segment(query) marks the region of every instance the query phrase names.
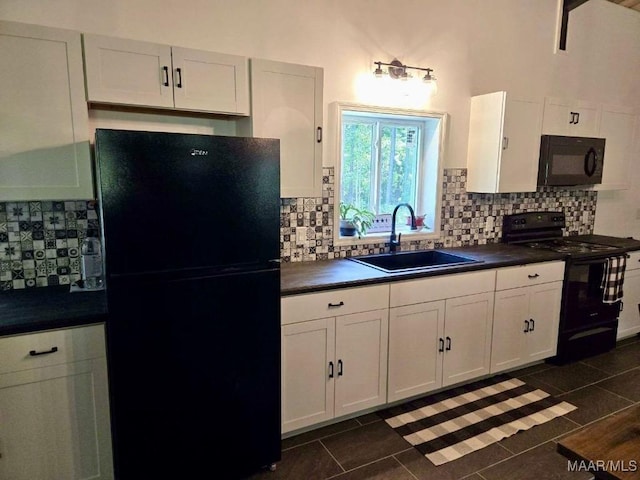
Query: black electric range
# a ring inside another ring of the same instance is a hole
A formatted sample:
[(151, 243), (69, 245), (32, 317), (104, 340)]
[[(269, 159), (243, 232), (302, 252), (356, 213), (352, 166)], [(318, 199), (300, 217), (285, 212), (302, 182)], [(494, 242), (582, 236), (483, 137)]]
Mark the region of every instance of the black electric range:
[(563, 231), (566, 226), (565, 214), (561, 212), (527, 212), (522, 214), (505, 215), (503, 221), (503, 242), (530, 248), (544, 249), (565, 254), (565, 271), (560, 319), (557, 355), (550, 362), (559, 364), (566, 363), (608, 351), (615, 346), (620, 303), (604, 303), (604, 285), (603, 280), (609, 258), (625, 254), (625, 249), (616, 246), (579, 241), (563, 235)]

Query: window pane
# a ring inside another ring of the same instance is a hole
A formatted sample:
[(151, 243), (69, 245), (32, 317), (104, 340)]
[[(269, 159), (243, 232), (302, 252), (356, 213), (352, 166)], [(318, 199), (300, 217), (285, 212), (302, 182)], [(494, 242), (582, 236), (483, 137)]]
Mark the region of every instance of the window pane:
[(340, 197), (341, 201), (347, 204), (353, 204), (359, 208), (371, 208), (370, 201), (372, 194), (372, 167), (374, 156), (374, 124), (368, 123), (344, 122), (342, 140), (341, 193)]
[(412, 126), (382, 125), (380, 131), (380, 150), (379, 191), (377, 213), (391, 213), (396, 205), (400, 203), (408, 203), (415, 207), (417, 195), (419, 129)]

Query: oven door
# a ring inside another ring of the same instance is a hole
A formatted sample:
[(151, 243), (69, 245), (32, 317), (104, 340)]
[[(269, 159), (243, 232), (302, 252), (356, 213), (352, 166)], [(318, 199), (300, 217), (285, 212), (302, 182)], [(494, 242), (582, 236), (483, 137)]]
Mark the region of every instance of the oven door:
[(565, 284), (565, 296), (563, 300), (564, 316), (563, 332), (586, 330), (609, 323), (618, 317), (620, 306), (620, 302), (612, 304), (604, 303), (603, 298), (604, 291), (603, 286), (603, 280), (607, 259), (603, 258), (596, 259), (572, 260), (568, 263)]
[(594, 138), (566, 137), (542, 135), (541, 146), (538, 184), (551, 186), (597, 184), (601, 183), (602, 179), (604, 152), (604, 139)]

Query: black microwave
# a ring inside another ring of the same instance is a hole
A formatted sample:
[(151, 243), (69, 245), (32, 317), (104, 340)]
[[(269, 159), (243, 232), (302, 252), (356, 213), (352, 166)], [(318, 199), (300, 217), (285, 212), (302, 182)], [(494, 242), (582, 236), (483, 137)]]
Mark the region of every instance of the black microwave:
[(538, 186), (562, 186), (599, 184), (602, 180), (605, 140), (604, 138), (575, 137), (551, 135), (542, 135), (541, 139), (538, 178)]

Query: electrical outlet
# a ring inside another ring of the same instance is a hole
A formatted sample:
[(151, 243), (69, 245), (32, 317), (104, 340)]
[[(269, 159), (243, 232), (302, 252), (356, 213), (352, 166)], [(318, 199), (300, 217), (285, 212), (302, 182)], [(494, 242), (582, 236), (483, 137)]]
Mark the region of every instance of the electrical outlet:
[(494, 227), (494, 217), (492, 216), (488, 216), (486, 219), (485, 230), (486, 232), (490, 232), (493, 231)]
[(307, 229), (304, 227), (297, 227), (296, 230), (296, 244), (298, 245), (302, 245), (306, 242), (307, 238)]

